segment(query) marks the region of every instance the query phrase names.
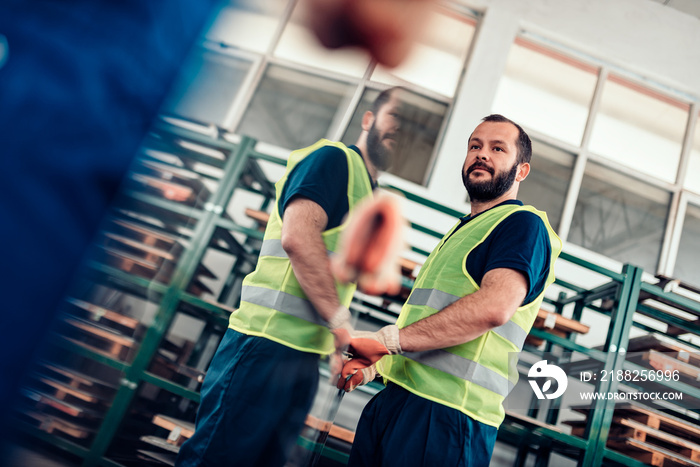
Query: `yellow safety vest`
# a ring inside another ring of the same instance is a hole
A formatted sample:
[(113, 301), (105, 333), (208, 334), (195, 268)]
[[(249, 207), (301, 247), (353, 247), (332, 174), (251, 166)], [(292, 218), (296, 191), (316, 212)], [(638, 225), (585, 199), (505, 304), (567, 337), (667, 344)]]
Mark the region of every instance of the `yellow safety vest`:
[[(327, 328), (327, 324), (316, 311), (307, 298), (294, 274), (288, 257), (281, 244), (282, 220), (279, 209), (279, 201), (283, 188), (292, 169), (308, 155), (325, 146), (333, 146), (342, 149), (347, 157), (348, 173), (347, 194), (350, 211), (360, 200), (372, 194), (372, 185), (363, 160), (360, 155), (343, 144), (322, 139), (311, 146), (292, 152), (288, 161), (286, 173), (276, 184), (276, 202), (267, 225), (256, 269), (243, 280), (240, 308), (230, 316), (229, 327), (245, 334), (261, 336), (301, 351), (323, 354), (329, 354), (334, 351), (333, 337)], [(346, 225), (342, 224), (321, 233), (327, 249), (331, 253), (336, 251), (340, 234)], [(341, 305), (349, 306), (356, 287), (352, 284), (342, 284), (335, 282)]]
[[(406, 353), (382, 358), (377, 366), (379, 373), (389, 380), (422, 397), (456, 409), (481, 422), (498, 428), (506, 415), (502, 403), (517, 381), (516, 362), (525, 340), (533, 324), (544, 296), (544, 290), (536, 299), (519, 307), (509, 322), (491, 330), (476, 339), (460, 345), (431, 351)], [(554, 263), (561, 251), (562, 243), (549, 224), (546, 214), (532, 207), (507, 204), (485, 211), (455, 232), (456, 225), (443, 239), (430, 255), (421, 269), (411, 293), (398, 318), (397, 325), (402, 328), (433, 314), (465, 296), (477, 291), (479, 287), (466, 270), (466, 260), (471, 251), (484, 241), (498, 224), (511, 214), (520, 211), (530, 211), (542, 218), (549, 233), (551, 252), (550, 270), (544, 289), (554, 281)]]

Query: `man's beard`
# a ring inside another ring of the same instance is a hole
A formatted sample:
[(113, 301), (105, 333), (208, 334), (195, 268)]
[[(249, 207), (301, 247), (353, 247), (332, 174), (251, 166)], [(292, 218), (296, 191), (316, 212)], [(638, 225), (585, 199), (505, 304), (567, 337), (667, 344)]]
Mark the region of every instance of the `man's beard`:
[(373, 165), (379, 170), (385, 170), (390, 167), (393, 153), (384, 146), (382, 145), (382, 141), (379, 133), (376, 129), (374, 123), (368, 132), (367, 145), (368, 156)]
[[(463, 175), (463, 182), (471, 201), (487, 202), (498, 198), (511, 188), (516, 178), (518, 167), (517, 161), (508, 172), (502, 172), (493, 177), (493, 170), (476, 161)], [(469, 176), (473, 170), (478, 167), (485, 167), (492, 175), (492, 181), (471, 181)]]

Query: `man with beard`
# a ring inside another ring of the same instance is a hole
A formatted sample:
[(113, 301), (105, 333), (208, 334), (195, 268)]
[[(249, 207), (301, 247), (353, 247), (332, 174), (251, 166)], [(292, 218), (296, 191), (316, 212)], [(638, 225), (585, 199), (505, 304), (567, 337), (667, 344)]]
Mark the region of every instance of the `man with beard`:
[(500, 115), (489, 115), (471, 134), (462, 174), (471, 202), (471, 212), (446, 234), (425, 262), (395, 325), (387, 326), (374, 333), (356, 333), (349, 346), (354, 358), (345, 364), (338, 385), (348, 391), (373, 379), (377, 372), (387, 380), (387, 388), (379, 392), (366, 406), (358, 425), (349, 466), (391, 466), (395, 465), (428, 466), (480, 466), (489, 464), (498, 429), (504, 418), (502, 402), (517, 381), (517, 356), (534, 321), (546, 288), (554, 280), (553, 265), (563, 246), (547, 221), (546, 214), (516, 200), (518, 188), (530, 171), (531, 145), (529, 138), (520, 126)]
[(286, 173), (276, 184), (277, 198), (266, 229), (257, 267), (243, 282), (240, 308), (231, 315), (229, 327), (211, 363), (201, 391), (201, 400), (194, 434), (182, 447), (177, 460), (177, 466), (212, 465), (283, 466), (301, 430), (316, 393), (319, 376), (318, 364), (320, 355), (328, 355), (347, 345), (351, 328), (348, 308), (355, 288), (354, 284), (340, 284), (332, 277), (328, 252), (336, 250), (346, 214), (376, 186), (377, 171), (385, 169), (396, 148), (401, 122), (400, 88), (392, 88), (379, 94), (371, 110), (364, 113), (361, 133), (354, 146), (323, 140), (290, 155)]

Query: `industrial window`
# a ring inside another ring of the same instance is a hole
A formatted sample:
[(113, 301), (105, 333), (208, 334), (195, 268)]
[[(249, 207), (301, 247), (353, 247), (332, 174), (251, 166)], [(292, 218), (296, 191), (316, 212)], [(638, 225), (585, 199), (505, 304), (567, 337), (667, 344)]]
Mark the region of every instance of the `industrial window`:
[(590, 144), (591, 151), (652, 177), (671, 183), (676, 181), (680, 158), (683, 138), (689, 114), (689, 105), (610, 73), (604, 85), (599, 112), (595, 119)]
[(547, 213), (551, 226), (558, 231), (570, 181), (572, 176), (573, 165), (575, 160), (574, 155), (547, 144), (533, 140), (533, 153), (531, 163), (531, 170), (526, 181), (520, 185), (518, 198), (526, 204), (530, 204)]
[[(389, 70), (371, 61), (366, 53), (355, 49), (325, 50), (304, 26), (304, 3), (291, 0), (243, 0), (226, 4), (209, 29), (201, 46), (194, 51), (191, 65), (183, 72), (179, 84), (164, 109), (165, 113), (204, 123), (213, 123), (236, 134), (251, 136), (277, 154), (306, 146), (322, 138), (354, 143), (360, 130), (359, 120), (377, 91), (399, 84), (412, 90), (408, 106), (411, 116), (406, 119), (406, 138), (401, 155), (389, 172), (412, 182), (424, 185), (429, 177), (440, 136), (460, 80), (475, 31), (478, 14), (454, 2), (437, 3), (423, 35), (407, 60), (399, 67)], [(284, 150), (278, 153), (271, 146)]]
[(181, 70), (174, 86), (163, 106), (162, 113), (171, 114), (191, 120), (207, 123), (212, 123), (225, 128), (235, 99), (252, 65), (252, 61), (215, 51), (204, 46), (190, 57), (187, 63)]
[(674, 276), (684, 281), (694, 285), (700, 288), (700, 269), (698, 266), (700, 247), (700, 205), (692, 204), (689, 203), (687, 206), (674, 271)]
[(476, 20), (472, 18), (444, 9), (440, 9), (430, 16), (425, 27), (425, 33), (415, 46), (407, 59), (398, 67), (391, 70), (378, 65), (372, 76), (373, 81), (394, 85), (410, 83), (447, 97), (452, 97), (455, 93), (457, 86), (462, 75), (463, 66), (475, 32)]
[(307, 146), (323, 137), (327, 137), (332, 123), (336, 117), (342, 113), (341, 104), (354, 91), (354, 87), (347, 83), (277, 65), (269, 65), (251, 100), (236, 133), (253, 137), (261, 141), (285, 148), (295, 149)]
[(581, 143), (598, 75), (598, 68), (518, 37), (509, 52), (505, 73), (501, 79), (494, 102), (493, 112), (502, 114), (531, 129), (578, 147)]
[(236, 0), (223, 8), (206, 34), (206, 38), (213, 42), (263, 54), (269, 49), (274, 39), (282, 17), (288, 2), (284, 0)]
[(641, 267), (648, 271), (656, 271), (660, 254), (671, 197), (671, 193), (593, 162), (589, 162), (586, 167), (575, 209), (568, 241), (624, 263), (631, 263)]
[(693, 142), (689, 157), (690, 157), (683, 186), (688, 189), (700, 194), (700, 121), (696, 121), (695, 125)]
[[(418, 184), (423, 184), (426, 179), (443, 120), (447, 111), (447, 104), (425, 97), (413, 92), (407, 92), (402, 96), (405, 100), (398, 148), (395, 158), (387, 172)], [(348, 144), (354, 143), (361, 132), (361, 122), (363, 114), (371, 108), (372, 103), (379, 92), (371, 89), (366, 89), (358, 106), (355, 111), (344, 135), (342, 141)]]
[(275, 57), (317, 68), (347, 75), (358, 78), (363, 76), (370, 62), (368, 55), (358, 49), (348, 48), (330, 50), (323, 47), (305, 24), (303, 3), (299, 3), (293, 13), (283, 32), (274, 52)]

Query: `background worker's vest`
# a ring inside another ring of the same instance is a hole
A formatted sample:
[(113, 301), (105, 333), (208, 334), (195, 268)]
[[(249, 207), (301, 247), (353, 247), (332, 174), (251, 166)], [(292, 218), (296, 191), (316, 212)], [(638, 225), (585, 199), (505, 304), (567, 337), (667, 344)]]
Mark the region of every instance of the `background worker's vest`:
[[(383, 357), (377, 365), (378, 372), (387, 379), (422, 397), (456, 409), (483, 423), (497, 427), (502, 423), (505, 415), (502, 403), (518, 379), (516, 367), (517, 359), (544, 297), (544, 290), (535, 300), (519, 307), (509, 322), (461, 345), (425, 352), (407, 352), (401, 355)], [(421, 269), (411, 293), (397, 321), (397, 325), (401, 328), (432, 315), (460, 298), (475, 292), (480, 288), (466, 271), (466, 259), (473, 249), (484, 241), (498, 224), (516, 211), (530, 211), (542, 218), (549, 233), (551, 253), (550, 270), (544, 289), (554, 281), (554, 262), (561, 251), (562, 243), (550, 226), (545, 213), (531, 207), (507, 204), (485, 211), (455, 232), (456, 225), (432, 252)]]
[[(279, 210), (279, 201), (283, 188), (292, 169), (308, 155), (325, 146), (333, 146), (345, 151), (348, 168), (347, 196), (350, 211), (360, 200), (372, 194), (371, 182), (365, 165), (361, 156), (343, 144), (322, 139), (312, 146), (292, 152), (288, 161), (286, 173), (276, 184), (276, 201), (266, 229), (260, 254), (256, 269), (243, 280), (240, 308), (230, 316), (229, 327), (246, 334), (261, 336), (302, 351), (323, 354), (328, 354), (334, 351), (333, 337), (327, 328), (327, 323), (320, 317), (306, 297), (294, 274), (288, 257), (281, 245), (282, 220)], [(322, 235), (328, 252), (335, 252), (344, 223), (332, 229), (326, 230)], [(341, 305), (349, 306), (355, 288), (354, 284), (343, 285), (335, 282)]]

